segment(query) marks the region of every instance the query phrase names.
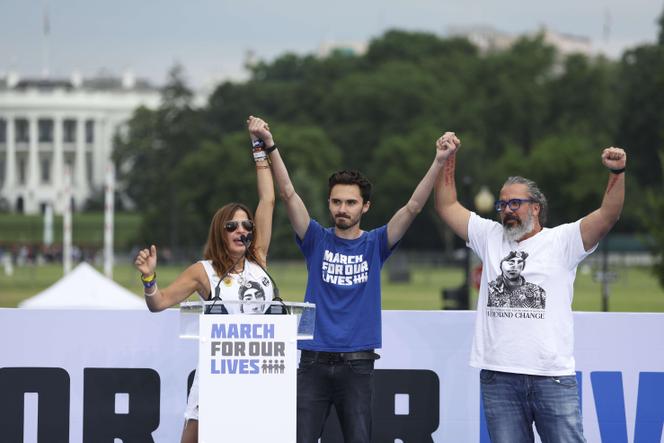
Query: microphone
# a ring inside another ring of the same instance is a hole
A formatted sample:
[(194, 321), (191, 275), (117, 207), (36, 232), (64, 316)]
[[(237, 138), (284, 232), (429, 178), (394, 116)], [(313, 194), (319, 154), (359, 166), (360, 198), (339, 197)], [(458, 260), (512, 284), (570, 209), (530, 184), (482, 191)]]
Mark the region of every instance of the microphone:
[[(264, 266), (257, 262), (256, 263), (264, 272), (269, 278), (273, 285), (273, 297), (272, 301), (281, 302), (283, 306), (277, 306), (271, 305), (269, 311), (265, 314), (284, 314), (288, 313), (288, 309), (279, 295), (279, 290), (277, 285), (274, 279)], [(240, 239), (245, 246), (245, 250), (248, 251), (250, 245), (253, 239), (253, 233), (249, 233), (246, 236), (241, 234)]]
[(242, 242), (245, 247), (245, 251), (248, 251), (248, 249), (250, 245), (253, 240), (253, 235), (252, 233), (248, 233), (247, 235), (242, 234), (240, 237), (240, 241)]

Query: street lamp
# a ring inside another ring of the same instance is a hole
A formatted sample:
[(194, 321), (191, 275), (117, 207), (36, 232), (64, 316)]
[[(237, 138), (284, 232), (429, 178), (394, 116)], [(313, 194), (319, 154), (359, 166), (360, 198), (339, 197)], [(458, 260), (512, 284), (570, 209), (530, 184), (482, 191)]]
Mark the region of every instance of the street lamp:
[[(464, 281), (460, 287), (447, 289), (444, 288), (442, 292), (443, 302), (443, 309), (451, 309), (466, 310), (470, 309), (470, 292), (471, 260), (471, 251), (466, 247), (463, 264), (464, 272)], [(481, 215), (486, 215), (493, 209), (495, 202), (494, 198), (487, 186), (482, 186), (479, 191), (474, 197), (473, 201), (476, 211)]]
[(489, 190), (487, 186), (482, 186), (479, 191), (474, 198), (474, 203), (477, 210), (481, 215), (485, 215), (489, 213), (494, 207), (495, 201), (494, 197)]

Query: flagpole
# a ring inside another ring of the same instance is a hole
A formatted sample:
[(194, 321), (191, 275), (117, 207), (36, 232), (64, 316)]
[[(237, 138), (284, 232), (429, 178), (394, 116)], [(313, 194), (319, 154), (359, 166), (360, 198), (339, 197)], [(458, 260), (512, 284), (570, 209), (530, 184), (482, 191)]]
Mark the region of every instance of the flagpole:
[(104, 273), (108, 278), (112, 279), (113, 275), (114, 253), (113, 244), (114, 218), (114, 202), (115, 180), (115, 171), (113, 163), (109, 162), (107, 169), (105, 180), (105, 195), (104, 230)]
[(43, 59), (42, 76), (47, 79), (50, 75), (49, 48), (50, 24), (50, 21), (48, 5), (48, 0), (44, 0), (43, 7), (43, 21), (42, 25), (43, 37), (43, 44), (42, 53)]

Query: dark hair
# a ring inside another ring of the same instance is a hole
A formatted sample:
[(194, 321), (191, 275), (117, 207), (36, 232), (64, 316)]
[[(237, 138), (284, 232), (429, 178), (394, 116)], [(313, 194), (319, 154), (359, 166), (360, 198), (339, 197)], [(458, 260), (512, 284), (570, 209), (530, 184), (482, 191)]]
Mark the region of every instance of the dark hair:
[(342, 170), (334, 173), (329, 177), (328, 184), (329, 185), (328, 192), (328, 198), (331, 193), (332, 188), (337, 184), (352, 185), (357, 185), (359, 188), (364, 203), (365, 203), (371, 200), (372, 184), (363, 174), (356, 170)]
[[(240, 203), (229, 203), (217, 210), (212, 219), (207, 240), (204, 251), (204, 258), (211, 261), (216, 273), (220, 276), (227, 272), (233, 264), (233, 260), (230, 256), (228, 246), (225, 241), (225, 232), (224, 225), (231, 220), (234, 214), (238, 210), (243, 210), (247, 215), (249, 220), (254, 221), (253, 215), (249, 208)], [(250, 261), (259, 262), (256, 258), (255, 243), (252, 241), (247, 252), (247, 257)]]
[(522, 260), (524, 264), (524, 268), (525, 268), (526, 258), (527, 258), (529, 254), (527, 252), (523, 251), (511, 251), (507, 256), (503, 258), (500, 262), (501, 272), (502, 270), (502, 264), (503, 262), (511, 260), (513, 258), (518, 258)]
[(503, 185), (504, 186), (515, 184), (521, 184), (526, 185), (530, 199), (539, 204), (540, 208), (538, 218), (540, 226), (544, 227), (547, 220), (548, 212), (548, 204), (546, 198), (535, 182), (526, 178), (519, 176), (512, 176), (507, 179)]

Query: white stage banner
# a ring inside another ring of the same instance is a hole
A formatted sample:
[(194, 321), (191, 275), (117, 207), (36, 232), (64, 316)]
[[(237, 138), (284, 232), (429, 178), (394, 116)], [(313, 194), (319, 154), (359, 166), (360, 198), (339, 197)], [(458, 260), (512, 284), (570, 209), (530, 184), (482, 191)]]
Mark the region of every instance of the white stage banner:
[[(197, 363), (198, 342), (179, 339), (179, 313), (175, 309), (156, 314), (145, 311), (92, 311), (0, 309), (0, 427), (3, 431), (3, 440), (30, 443), (48, 441), (79, 443), (150, 441), (167, 443), (180, 440), (188, 382)], [(473, 442), (488, 443), (480, 400), (478, 370), (468, 367), (475, 312), (423, 311), (383, 311), (383, 357), (376, 361), (376, 396), (374, 406), (374, 433), (376, 442)], [(655, 443), (663, 441), (664, 407), (664, 314), (600, 313), (576, 313), (576, 359), (586, 440), (593, 443)], [(262, 426), (262, 416), (270, 411), (261, 407), (252, 412), (255, 426)], [(242, 397), (243, 393), (219, 396), (219, 406)], [(325, 431), (323, 443), (338, 442), (333, 432)]]

